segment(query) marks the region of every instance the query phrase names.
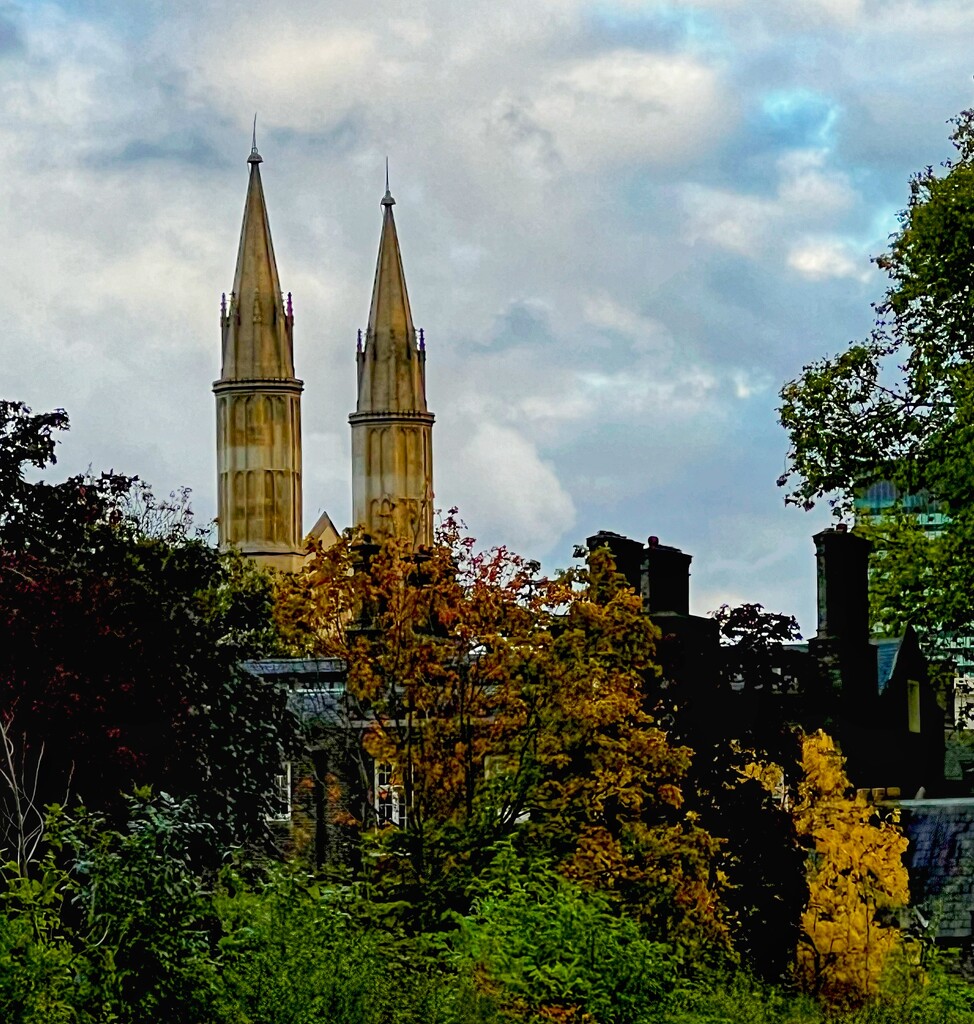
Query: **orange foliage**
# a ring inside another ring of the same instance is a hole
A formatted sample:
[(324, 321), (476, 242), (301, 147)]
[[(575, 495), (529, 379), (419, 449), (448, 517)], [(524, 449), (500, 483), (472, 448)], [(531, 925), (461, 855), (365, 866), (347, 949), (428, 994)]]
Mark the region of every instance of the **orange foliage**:
[[(498, 839), (513, 832), (555, 858), (566, 874), (585, 885), (610, 891), (668, 932), (701, 927), (718, 934), (716, 893), (710, 881), (717, 843), (681, 807), (690, 750), (672, 746), (647, 706), (646, 681), (657, 674), (653, 661), (656, 630), (603, 551), (593, 554), (589, 568), (544, 578), (537, 565), (500, 548), (478, 554), (451, 517), (440, 532), (437, 545), (417, 554), (395, 541), (364, 549), (349, 538), (315, 556), (305, 575), (283, 585), (277, 613), (296, 650), (343, 658), (348, 666), (347, 686), (360, 722), (369, 721), (361, 744), (368, 757), (391, 765), (408, 807), (407, 828), (382, 840), (394, 849), (396, 869), (409, 871), (418, 891), (426, 891), (459, 864), (476, 862)], [(370, 785), (369, 763), (362, 770), (363, 784)]]

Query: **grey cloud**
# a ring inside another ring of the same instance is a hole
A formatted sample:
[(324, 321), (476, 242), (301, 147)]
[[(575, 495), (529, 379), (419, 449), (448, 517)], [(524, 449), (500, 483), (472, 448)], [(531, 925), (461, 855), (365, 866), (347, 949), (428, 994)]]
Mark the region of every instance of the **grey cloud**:
[[(527, 21), (503, 5), (430, 3), (414, 10), (383, 1), (346, 10), (308, 2), (198, 3), (142, 4), (136, 25), (109, 3), (18, 20), (32, 74), (9, 77), (0, 96), (0, 141), (9, 156), (0, 196), (9, 212), (0, 262), (0, 298), (8, 315), (0, 355), (8, 386), (36, 407), (67, 406), (74, 425), (61, 462), (65, 471), (112, 464), (150, 477), (161, 491), (189, 483), (201, 518), (212, 515), (214, 482), (211, 384), (219, 361), (218, 301), (232, 277), (253, 109), (258, 109), (263, 175), (283, 285), (296, 296), (296, 367), (304, 382), (308, 521), (324, 507), (341, 526), (348, 514), (348, 413), (354, 404), (354, 331), (366, 318), (378, 236), (383, 156), (391, 155), (397, 218), (414, 315), (427, 329), (438, 503), (457, 503), (485, 542), (521, 539), (553, 565), (568, 563), (572, 544), (601, 526), (684, 546), (694, 554), (694, 586), (713, 607), (725, 594), (800, 613), (807, 630), (814, 598), (810, 535), (820, 521), (783, 508), (775, 483), (787, 444), (773, 413), (777, 386), (808, 361), (867, 331), (882, 279), (820, 274), (814, 261), (788, 265), (796, 246), (864, 265), (883, 217), (905, 203), (908, 172), (948, 155), (945, 119), (970, 100), (968, 14), (937, 21), (945, 5), (863, 5), (643, 4), (629, 21), (586, 3), (557, 4), (558, 16)], [(774, 122), (764, 100), (791, 91), (810, 98)], [(518, 488), (524, 473), (523, 502), (506, 511), (503, 491)], [(516, 452), (509, 464), (491, 461), (498, 445)], [(830, 133), (821, 130), (831, 104), (840, 112)], [(644, 90), (637, 108), (628, 92), (634, 81)]]
[[(198, 167), (227, 167), (228, 161), (226, 154), (218, 151), (208, 139), (197, 136), (184, 137), (177, 134), (156, 140), (138, 138), (129, 140), (118, 152), (108, 156), (105, 162), (120, 164), (138, 163), (150, 161), (160, 161), (192, 164)], [(101, 159), (93, 158), (95, 164), (102, 163)]]
[(20, 27), (15, 20), (0, 12), (0, 58), (23, 55), (26, 51), (24, 38)]

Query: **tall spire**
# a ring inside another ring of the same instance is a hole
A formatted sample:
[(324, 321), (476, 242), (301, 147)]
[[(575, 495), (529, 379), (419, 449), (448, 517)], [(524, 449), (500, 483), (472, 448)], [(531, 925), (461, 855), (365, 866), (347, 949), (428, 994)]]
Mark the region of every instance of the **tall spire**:
[(364, 351), (365, 358), (360, 363), (357, 411), (375, 410), (427, 412), (425, 388), (425, 360), (420, 353), (409, 301), (393, 210), (395, 200), (389, 191), (387, 170), (387, 188), (380, 204), (383, 210), (383, 220)]
[(262, 159), (256, 147), (256, 117), (252, 148), (248, 161), (249, 178), (231, 299), (221, 307), (222, 347), (222, 374), (213, 386), (217, 399), (218, 516), (220, 547), (235, 545), (261, 563), (275, 568), (294, 569), (300, 564), (303, 544), (302, 517), (300, 397), (304, 384), (293, 375), (293, 316), (289, 294), (286, 306), (282, 295), (259, 168)]
[(242, 224), (228, 322), (224, 331), (223, 378), (292, 378), (294, 374), (290, 323), (284, 307), (259, 167), (262, 160), (255, 142), (247, 162), (250, 168), (249, 183)]
[(389, 189), (387, 162), (386, 169), (386, 191), (381, 201), (383, 219), (367, 331), (357, 353), (358, 375), (357, 411), (351, 415), (353, 450), (353, 512), (355, 523), (373, 538), (394, 534), (404, 537), (415, 546), (432, 544), (432, 471), (431, 430), (434, 417), (427, 409), (425, 381), (425, 347), (414, 328), (393, 212), (395, 201)]

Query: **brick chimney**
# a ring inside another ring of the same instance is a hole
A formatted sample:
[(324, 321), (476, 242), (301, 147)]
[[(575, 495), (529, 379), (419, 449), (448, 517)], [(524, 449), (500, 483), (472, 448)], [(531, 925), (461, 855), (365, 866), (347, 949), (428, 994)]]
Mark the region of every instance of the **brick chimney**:
[(657, 537), (650, 536), (644, 554), (644, 581), (647, 609), (650, 614), (669, 612), (685, 615), (689, 615), (689, 568), (693, 557), (674, 547), (660, 544)]
[(818, 627), (816, 637), (809, 642), (809, 650), (820, 662), (831, 679), (834, 693), (855, 714), (867, 715), (878, 697), (876, 650), (870, 642), (868, 587), (868, 564), (871, 542), (848, 531), (844, 525), (822, 531), (814, 536), (817, 563)]
[(642, 587), (643, 546), (640, 542), (611, 531), (600, 531), (585, 541), (590, 552), (603, 547), (608, 548), (615, 562), (617, 571), (622, 574), (633, 589), (645, 599)]

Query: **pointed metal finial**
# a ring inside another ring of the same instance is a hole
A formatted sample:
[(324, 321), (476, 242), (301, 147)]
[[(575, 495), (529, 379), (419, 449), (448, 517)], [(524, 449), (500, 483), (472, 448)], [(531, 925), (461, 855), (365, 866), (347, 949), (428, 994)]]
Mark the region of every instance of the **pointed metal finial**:
[(292, 293), (288, 292), (287, 297), (286, 313), (289, 318), (293, 318), (293, 314)]
[(357, 352), (360, 353), (363, 351), (362, 336), (362, 330), (358, 328), (357, 341)]
[(385, 160), (385, 166), (386, 188), (385, 193), (380, 203), (381, 206), (388, 207), (395, 205), (395, 201), (391, 194), (389, 184), (389, 161), (387, 156)]
[(256, 140), (256, 129), (257, 113), (255, 112), (253, 125), (252, 150), (247, 162), (250, 164), (257, 164), (263, 161), (258, 151)]
[(425, 352), (425, 340), (424, 329), (420, 327), (418, 334), (418, 346), (420, 352)]

